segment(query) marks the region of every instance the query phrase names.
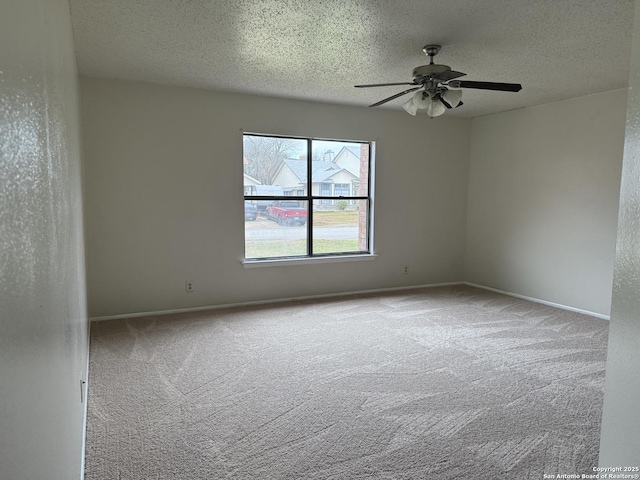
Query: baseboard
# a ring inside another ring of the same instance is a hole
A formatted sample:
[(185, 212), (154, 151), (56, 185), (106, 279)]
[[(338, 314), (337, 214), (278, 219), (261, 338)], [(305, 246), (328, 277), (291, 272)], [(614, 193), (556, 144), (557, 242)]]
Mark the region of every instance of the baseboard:
[[(306, 300), (310, 300), (364, 294), (378, 293), (425, 288), (432, 288), (445, 286), (466, 285), (521, 299), (587, 315), (606, 320), (610, 320), (610, 316), (544, 300), (470, 282), (463, 281), (459, 282), (450, 282), (409, 286), (394, 287), (388, 288), (324, 294), (255, 301), (187, 308), (156, 311), (137, 312), (124, 314), (91, 317), (90, 322), (143, 317), (161, 315), (186, 313), (246, 306), (256, 306)], [(88, 375), (88, 364), (87, 366), (87, 377)]]
[(548, 301), (514, 293), (494, 288), (465, 281), (463, 284), (482, 289), (525, 300), (550, 306), (561, 309), (583, 314), (599, 318), (606, 320), (610, 320), (610, 316), (597, 313)]
[(89, 381), (89, 370), (90, 360), (89, 356), (90, 352), (90, 335), (91, 323), (90, 320), (87, 324), (87, 337), (86, 360), (86, 365), (84, 371), (85, 380), (84, 391), (83, 432), (82, 437), (82, 446), (81, 471), (80, 480), (84, 480), (85, 476), (86, 443), (87, 435), (88, 411)]
[(248, 306), (255, 306), (309, 300), (366, 294), (387, 292), (425, 288), (432, 288), (446, 286), (462, 285), (465, 282), (448, 282), (444, 283), (428, 284), (423, 285), (395, 287), (379, 289), (334, 293), (294, 297), (265, 300), (245, 302), (208, 306), (169, 310), (141, 312), (104, 316), (91, 317), (91, 321), (99, 321), (123, 319), (172, 314), (188, 313), (202, 311)]

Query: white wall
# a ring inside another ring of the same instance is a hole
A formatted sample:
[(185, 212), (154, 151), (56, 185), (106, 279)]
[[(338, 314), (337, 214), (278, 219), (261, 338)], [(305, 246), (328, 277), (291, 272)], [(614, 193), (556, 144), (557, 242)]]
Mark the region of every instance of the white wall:
[(626, 89), (472, 119), (467, 228), (465, 279), (471, 282), (608, 316), (610, 309), (620, 172), (623, 147), (626, 104)]
[(67, 0), (20, 0), (0, 3), (0, 420), (0, 478), (15, 480), (66, 480), (81, 478), (84, 406), (81, 402), (80, 380), (86, 378), (87, 346), (87, 319), (86, 315), (77, 76), (68, 5)]
[[(82, 78), (81, 85), (85, 150), (87, 262), (90, 316), (99, 316), (225, 304), (462, 280), (470, 123), (469, 119), (413, 117), (401, 112), (293, 101), (130, 82)], [(242, 130), (263, 133), (377, 141), (375, 219), (375, 250), (380, 256), (372, 261), (245, 269), (241, 264), (244, 243), (242, 148)], [(193, 280), (196, 292), (185, 294), (184, 280)], [(403, 275), (403, 265), (409, 265), (409, 275)]]
[(640, 240), (639, 232), (640, 220), (640, 2), (636, 1), (629, 97), (620, 200), (620, 208), (614, 277), (614, 285), (610, 329), (600, 449), (600, 467), (638, 466), (640, 462), (640, 377), (638, 369), (640, 365)]

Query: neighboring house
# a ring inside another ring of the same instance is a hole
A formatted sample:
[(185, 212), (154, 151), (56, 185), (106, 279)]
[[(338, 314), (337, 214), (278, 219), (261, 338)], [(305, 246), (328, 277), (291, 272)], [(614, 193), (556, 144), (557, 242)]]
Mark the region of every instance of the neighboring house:
[(244, 194), (246, 195), (251, 194), (252, 188), (256, 186), (257, 185), (261, 185), (261, 182), (245, 173), (244, 176), (243, 182), (244, 186)]
[(348, 147), (344, 146), (338, 153), (332, 161), (337, 165), (345, 169), (353, 174), (354, 176), (359, 177), (360, 175), (360, 147)]
[[(358, 176), (351, 171), (337, 164), (335, 161), (312, 161), (312, 194), (322, 196), (357, 196), (359, 180)], [(307, 195), (307, 160), (291, 159), (285, 159), (281, 164), (275, 174), (273, 184), (282, 186), (285, 195)], [(334, 200), (322, 200), (322, 204), (334, 204)]]

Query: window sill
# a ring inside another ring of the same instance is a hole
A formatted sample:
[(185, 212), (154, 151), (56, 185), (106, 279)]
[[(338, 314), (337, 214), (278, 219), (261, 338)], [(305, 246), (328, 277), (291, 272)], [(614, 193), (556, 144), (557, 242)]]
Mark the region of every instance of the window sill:
[(256, 260), (242, 260), (241, 262), (245, 268), (253, 268), (279, 266), (286, 266), (305, 265), (331, 263), (336, 263), (374, 260), (377, 256), (377, 254), (360, 254), (356, 255), (325, 256), (321, 257), (290, 258), (280, 259)]

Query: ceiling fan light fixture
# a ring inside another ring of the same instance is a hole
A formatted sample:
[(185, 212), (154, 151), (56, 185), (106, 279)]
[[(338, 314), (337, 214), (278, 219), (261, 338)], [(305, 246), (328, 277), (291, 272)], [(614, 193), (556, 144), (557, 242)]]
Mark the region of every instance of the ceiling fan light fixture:
[(405, 111), (411, 115), (415, 116), (417, 112), (418, 108), (415, 102), (413, 97), (412, 97), (402, 105)]
[(431, 103), (431, 99), (428, 92), (424, 91), (425, 90), (420, 90), (415, 93), (412, 98), (413, 103), (415, 104), (418, 109), (424, 109), (428, 108)]
[(446, 110), (445, 106), (440, 100), (434, 99), (430, 102), (427, 111), (428, 116), (432, 118), (440, 116), (444, 114)]
[(453, 108), (454, 108), (460, 105), (462, 96), (462, 90), (454, 90), (448, 89), (442, 95), (445, 102), (446, 102)]

